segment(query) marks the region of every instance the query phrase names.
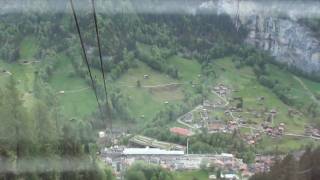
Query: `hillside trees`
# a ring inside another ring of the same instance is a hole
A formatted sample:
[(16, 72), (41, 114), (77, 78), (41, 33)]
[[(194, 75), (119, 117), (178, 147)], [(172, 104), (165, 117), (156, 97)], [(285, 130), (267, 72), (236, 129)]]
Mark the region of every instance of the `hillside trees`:
[(112, 116), (127, 121), (134, 119), (130, 116), (128, 108), (128, 103), (129, 99), (123, 94), (119, 88), (113, 88), (109, 90), (111, 104), (113, 108), (112, 109)]
[(126, 171), (125, 178), (127, 180), (173, 180), (173, 175), (168, 171), (158, 166), (153, 165), (149, 165), (141, 163), (137, 163), (133, 165)]
[(320, 152), (319, 147), (314, 149), (311, 149), (311, 147), (307, 147), (307, 148), (302, 156), (297, 160), (296, 160), (294, 156), (290, 154), (286, 156), (283, 160), (279, 160), (275, 162), (275, 163), (271, 168), (270, 172), (264, 173), (260, 173), (256, 174), (249, 179), (252, 180), (270, 180), (274, 179), (285, 180), (314, 180), (319, 179), (320, 175), (319, 170), (319, 158)]
[(190, 147), (189, 151), (193, 153), (214, 153), (229, 152), (234, 154), (238, 157), (243, 159), (245, 163), (246, 162), (249, 163), (253, 161), (255, 156), (254, 149), (248, 146), (241, 140), (237, 136), (233, 136), (226, 134), (211, 134), (204, 133), (191, 137), (189, 143), (190, 143)]
[[(23, 102), (16, 86), (16, 81), (11, 77), (9, 81), (6, 86), (6, 89), (2, 91), (2, 99), (0, 111), (2, 118), (0, 119), (1, 123), (1, 142), (0, 149), (4, 149), (3, 150), (7, 156), (5, 157), (4, 161), (9, 162), (7, 167), (3, 167), (6, 171), (3, 172), (11, 172), (15, 174), (20, 176), (20, 173), (24, 173), (27, 167), (24, 161), (27, 157), (33, 153), (32, 147), (34, 143), (34, 128), (33, 123), (34, 123), (23, 106)], [(8, 174), (4, 174), (5, 178)]]

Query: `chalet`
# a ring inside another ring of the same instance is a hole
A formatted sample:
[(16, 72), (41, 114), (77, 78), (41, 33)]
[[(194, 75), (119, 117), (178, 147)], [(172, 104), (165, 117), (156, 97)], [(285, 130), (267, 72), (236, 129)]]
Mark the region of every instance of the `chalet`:
[(255, 144), (255, 141), (253, 140), (251, 140), (247, 142), (249, 143), (247, 144), (251, 145)]
[(149, 75), (146, 74), (142, 77), (144, 77), (144, 79), (149, 79)]
[(281, 127), (278, 127), (279, 132), (282, 134), (284, 131), (284, 127), (280, 126)]
[(271, 109), (270, 112), (270, 113), (274, 115), (278, 112), (274, 109)]

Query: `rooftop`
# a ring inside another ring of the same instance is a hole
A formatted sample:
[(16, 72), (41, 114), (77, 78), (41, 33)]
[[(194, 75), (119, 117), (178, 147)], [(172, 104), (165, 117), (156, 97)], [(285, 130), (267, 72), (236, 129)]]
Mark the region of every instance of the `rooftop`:
[(171, 132), (178, 135), (185, 136), (190, 136), (192, 134), (188, 129), (177, 127), (172, 127), (174, 128), (170, 128), (170, 132)]
[(174, 151), (164, 150), (156, 148), (150, 148), (146, 147), (148, 148), (128, 148), (124, 149), (123, 154), (126, 155), (184, 155), (184, 151)]

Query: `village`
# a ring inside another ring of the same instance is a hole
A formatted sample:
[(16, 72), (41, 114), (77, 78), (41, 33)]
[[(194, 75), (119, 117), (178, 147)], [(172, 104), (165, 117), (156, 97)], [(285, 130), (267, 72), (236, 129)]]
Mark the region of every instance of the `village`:
[[(237, 158), (234, 154), (226, 153), (200, 154), (190, 154), (188, 144), (185, 146), (168, 142), (160, 141), (156, 139), (140, 135), (133, 135), (125, 134), (125, 136), (130, 137), (128, 145), (116, 145), (119, 143), (115, 143), (109, 148), (103, 147), (99, 153), (101, 160), (112, 167), (118, 179), (121, 179), (126, 169), (136, 162), (143, 162), (149, 164), (155, 164), (171, 171), (179, 171), (198, 170), (202, 168), (221, 170), (221, 177), (225, 179), (247, 179), (256, 173), (270, 171), (270, 168), (275, 161), (276, 157), (271, 155), (262, 155), (256, 154), (255, 159), (252, 163), (248, 164), (244, 163), (242, 159)], [(206, 131), (209, 133), (231, 133), (243, 129), (250, 130), (240, 134), (243, 141), (250, 145), (256, 145), (265, 135), (274, 138), (281, 138), (284, 136), (295, 136), (305, 138), (319, 139), (319, 130), (310, 126), (305, 126), (305, 134), (295, 134), (290, 132), (285, 123), (281, 122), (274, 123), (278, 113), (276, 109), (271, 106), (268, 110), (260, 111), (253, 109), (244, 109), (242, 97), (235, 97), (231, 98), (231, 94), (236, 91), (221, 83), (212, 88), (211, 93), (217, 97), (216, 99), (206, 100), (195, 108), (179, 117), (176, 121), (182, 126), (174, 126), (169, 129), (170, 133), (187, 138), (196, 134)], [(208, 179), (217, 179), (216, 173), (210, 173)], [(251, 122), (250, 118), (263, 119), (260, 123), (255, 121)], [(257, 102), (263, 102), (265, 97), (258, 97)], [(105, 134), (101, 131), (100, 138), (106, 138)], [(290, 114), (299, 113), (290, 109)], [(276, 158), (284, 158), (281, 155)], [(299, 158), (300, 154), (295, 158)]]
[[(169, 130), (175, 134), (183, 136), (190, 136), (205, 130), (209, 133), (232, 133), (236, 130), (246, 129), (250, 132), (243, 133), (242, 138), (244, 141), (251, 145), (258, 143), (264, 134), (273, 138), (280, 138), (283, 136), (293, 136), (311, 138), (319, 140), (320, 134), (319, 130), (310, 125), (305, 127), (305, 134), (298, 134), (290, 133), (290, 129), (287, 129), (286, 124), (282, 122), (274, 123), (278, 113), (276, 109), (272, 107), (267, 108), (263, 110), (253, 109), (243, 109), (243, 101), (242, 97), (231, 97), (232, 92), (236, 92), (236, 90), (232, 89), (221, 83), (214, 87), (213, 87), (211, 92), (219, 98), (212, 100), (204, 100), (203, 103), (184, 115), (180, 116), (176, 121), (184, 127), (173, 127)], [(266, 97), (258, 97), (256, 101), (260, 104), (262, 104)], [(299, 114), (299, 112), (294, 110), (289, 110), (290, 115)], [(259, 119), (258, 123), (252, 119)]]
[[(232, 154), (227, 153), (213, 154), (188, 154), (188, 148), (180, 145), (159, 141), (155, 139), (139, 135), (131, 137), (129, 146), (113, 146), (109, 148), (103, 148), (100, 153), (100, 157), (103, 162), (112, 167), (118, 179), (122, 179), (122, 177), (127, 168), (137, 162), (143, 162), (149, 164), (155, 164), (171, 171), (180, 171), (199, 170), (203, 168), (219, 170), (222, 178), (231, 180), (242, 179), (247, 179), (255, 173), (260, 172), (265, 172), (269, 171), (272, 164), (275, 160), (275, 156), (267, 156), (257, 155), (255, 160), (253, 163), (249, 164), (244, 163), (242, 159), (237, 158)], [(209, 175), (208, 179), (217, 179), (217, 175), (213, 172)]]

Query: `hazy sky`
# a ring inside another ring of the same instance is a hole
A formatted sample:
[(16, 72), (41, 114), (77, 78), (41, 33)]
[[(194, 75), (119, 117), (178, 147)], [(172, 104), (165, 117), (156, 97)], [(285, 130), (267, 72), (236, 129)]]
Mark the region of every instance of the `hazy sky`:
[[(237, 11), (237, 0), (222, 0), (206, 1), (200, 2), (200, 0), (131, 0), (135, 6), (132, 7), (125, 2), (129, 0), (97, 0), (97, 11), (100, 13), (130, 13), (134, 12), (141, 13), (156, 13), (161, 14), (184, 13), (191, 13), (199, 12), (199, 8), (207, 13), (214, 13), (227, 11), (230, 14), (235, 14)], [(247, 15), (261, 13), (273, 15), (274, 14), (284, 14), (293, 17), (308, 17), (315, 16), (320, 17), (320, 1), (281, 1), (277, 0), (273, 1), (267, 0), (256, 0), (258, 1), (240, 0), (239, 11), (242, 16)], [(61, 12), (70, 12), (69, 7), (69, 0), (0, 0), (0, 13), (3, 14), (18, 12), (54, 12), (52, 13)], [(85, 12), (91, 11), (91, 4), (90, 0), (74, 0), (74, 2), (78, 11)]]

